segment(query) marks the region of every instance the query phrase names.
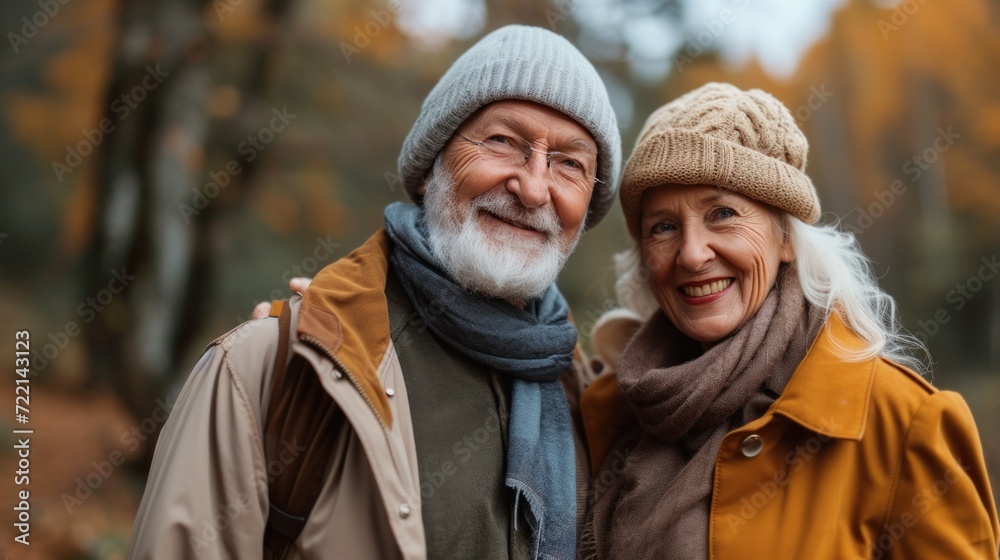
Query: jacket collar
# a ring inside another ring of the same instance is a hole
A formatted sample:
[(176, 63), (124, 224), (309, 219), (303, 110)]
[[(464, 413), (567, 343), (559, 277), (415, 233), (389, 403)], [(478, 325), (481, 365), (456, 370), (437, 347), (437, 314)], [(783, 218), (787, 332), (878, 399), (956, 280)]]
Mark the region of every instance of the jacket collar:
[(827, 321), (802, 361), (796, 369), (782, 393), (772, 406), (770, 412), (782, 415), (813, 431), (832, 438), (860, 440), (865, 430), (875, 370), (880, 359), (876, 357), (858, 361), (847, 361), (845, 354), (865, 349), (865, 342), (847, 326), (836, 312), (831, 312)]
[(385, 289), (392, 243), (384, 229), (380, 229), (362, 245), (346, 256), (321, 270), (304, 294), (296, 326), (296, 334), (298, 339), (315, 347), (332, 360), (343, 373), (348, 376), (385, 426), (392, 426), (392, 413), (377, 373), (390, 341), (390, 329)]
[[(832, 312), (777, 400), (773, 403), (767, 414), (780, 414), (817, 433), (838, 439), (860, 440), (865, 430), (869, 400), (878, 358), (861, 361), (848, 361), (844, 359), (844, 351), (864, 349), (865, 343), (847, 327), (836, 313)], [(581, 401), (581, 412), (592, 465), (601, 465), (622, 434), (631, 429), (640, 429), (628, 405), (622, 397), (614, 374), (605, 374), (597, 378), (584, 392)]]

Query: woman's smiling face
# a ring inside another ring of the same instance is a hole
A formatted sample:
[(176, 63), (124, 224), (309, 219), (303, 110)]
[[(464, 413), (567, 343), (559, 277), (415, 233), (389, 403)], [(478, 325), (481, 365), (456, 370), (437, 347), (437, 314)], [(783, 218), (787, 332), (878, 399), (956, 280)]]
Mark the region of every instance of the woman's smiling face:
[(705, 185), (664, 185), (644, 191), (641, 203), (640, 242), (644, 265), (650, 270), (650, 286), (661, 308), (676, 327), (692, 339), (709, 344), (723, 339), (745, 324), (759, 309), (775, 282), (780, 264), (793, 261), (794, 253), (790, 242), (779, 226), (776, 211), (764, 204), (723, 188)]

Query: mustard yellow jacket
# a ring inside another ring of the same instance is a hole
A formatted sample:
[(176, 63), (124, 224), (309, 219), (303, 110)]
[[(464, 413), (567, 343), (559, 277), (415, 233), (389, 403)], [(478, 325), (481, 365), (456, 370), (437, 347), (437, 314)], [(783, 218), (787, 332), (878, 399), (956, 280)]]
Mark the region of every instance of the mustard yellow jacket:
[[(965, 401), (957, 393), (937, 390), (914, 372), (881, 358), (850, 362), (842, 358), (842, 349), (860, 348), (862, 341), (833, 314), (778, 399), (762, 417), (726, 435), (716, 457), (709, 529), (709, 557), (715, 559), (996, 559), (1000, 542), (1000, 527), (976, 427)], [(586, 390), (581, 404), (593, 465), (604, 465), (595, 476), (614, 475), (616, 457), (608, 456), (619, 430), (635, 429), (613, 376), (602, 376)]]

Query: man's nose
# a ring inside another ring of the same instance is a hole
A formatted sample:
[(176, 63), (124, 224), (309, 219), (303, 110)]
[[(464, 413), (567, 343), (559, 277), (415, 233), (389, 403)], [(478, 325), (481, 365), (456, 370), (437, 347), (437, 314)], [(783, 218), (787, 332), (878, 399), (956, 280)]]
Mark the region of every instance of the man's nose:
[(507, 190), (515, 195), (526, 208), (534, 208), (541, 207), (549, 203), (551, 199), (550, 188), (552, 182), (546, 153), (531, 150), (524, 165), (507, 181)]

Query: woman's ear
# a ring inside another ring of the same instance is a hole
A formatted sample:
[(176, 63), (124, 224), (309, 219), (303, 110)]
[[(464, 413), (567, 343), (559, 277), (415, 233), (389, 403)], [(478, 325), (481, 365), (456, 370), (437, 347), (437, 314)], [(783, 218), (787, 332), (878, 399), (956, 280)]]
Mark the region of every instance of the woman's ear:
[(781, 245), (779, 251), (779, 258), (782, 263), (792, 263), (795, 259), (795, 254), (794, 245), (792, 241), (791, 224), (788, 215), (779, 210), (775, 217), (775, 223), (779, 231), (781, 238)]
[(795, 254), (794, 247), (788, 234), (787, 233), (782, 243), (780, 251), (780, 260), (784, 263), (792, 263), (795, 259)]

